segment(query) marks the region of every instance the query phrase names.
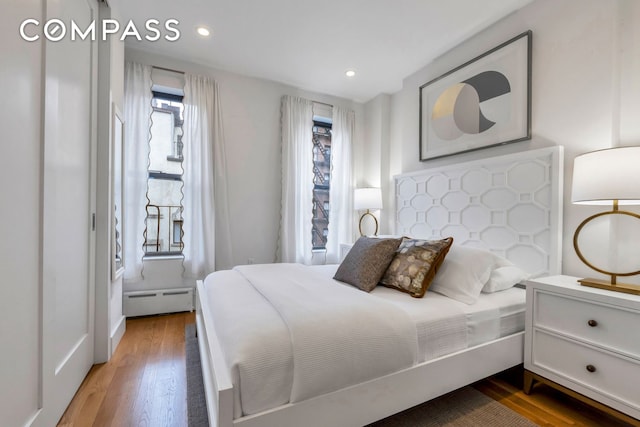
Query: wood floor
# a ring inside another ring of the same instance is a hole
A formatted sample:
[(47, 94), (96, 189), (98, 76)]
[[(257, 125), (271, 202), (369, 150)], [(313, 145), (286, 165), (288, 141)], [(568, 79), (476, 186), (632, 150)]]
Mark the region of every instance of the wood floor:
[(523, 368), (519, 367), (474, 384), (474, 387), (504, 405), (541, 426), (559, 426), (636, 427), (640, 426), (640, 421), (633, 424), (627, 423), (589, 406), (554, 389), (544, 384), (536, 384), (530, 395), (526, 395), (522, 390)]
[[(125, 334), (110, 362), (92, 368), (61, 419), (58, 425), (82, 427), (93, 426), (110, 426), (187, 427), (187, 422), (184, 335), (185, 324), (194, 322), (194, 313), (180, 313), (170, 315), (128, 319)], [(541, 384), (537, 385), (530, 395), (525, 395), (521, 388), (522, 368), (515, 368), (509, 371), (474, 384), (475, 388), (541, 426), (553, 426), (620, 427), (629, 425)]]
[(93, 366), (59, 422), (58, 426), (74, 426), (78, 427), (101, 426), (127, 427), (132, 426), (163, 427), (187, 427), (186, 386), (184, 335), (185, 325), (195, 321), (194, 313), (181, 313), (170, 315), (128, 319), (125, 333), (111, 360), (107, 363)]

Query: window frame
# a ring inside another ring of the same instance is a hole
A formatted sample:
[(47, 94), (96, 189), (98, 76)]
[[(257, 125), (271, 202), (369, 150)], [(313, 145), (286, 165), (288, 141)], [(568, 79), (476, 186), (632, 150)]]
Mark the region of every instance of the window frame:
[[(184, 245), (183, 239), (184, 235), (183, 227), (184, 223), (184, 208), (181, 197), (178, 205), (157, 205), (151, 202), (149, 195), (149, 181), (154, 180), (181, 182), (184, 186), (184, 158), (180, 149), (178, 157), (174, 154), (172, 145), (172, 155), (167, 155), (167, 161), (181, 163), (182, 174), (164, 172), (150, 169), (151, 160), (147, 169), (147, 190), (145, 194), (147, 201), (145, 207), (146, 213), (145, 217), (144, 238), (143, 248), (145, 257), (151, 258), (173, 256), (183, 257)], [(184, 123), (181, 117), (176, 118), (176, 113), (183, 114), (184, 110), (184, 96), (156, 90), (152, 90), (152, 114), (157, 111), (172, 114), (174, 118), (173, 127), (174, 131), (178, 127), (182, 130)], [(152, 247), (159, 248), (161, 236), (157, 235), (153, 240), (147, 238), (149, 227), (148, 218), (156, 218), (158, 234), (160, 229), (163, 215), (160, 208), (168, 208), (168, 235), (167, 243), (169, 250), (160, 250), (148, 251), (147, 248)], [(178, 102), (183, 106), (167, 108), (156, 105), (158, 100), (173, 103)], [(176, 223), (179, 223), (180, 237), (177, 241), (175, 237)], [(150, 214), (150, 209), (158, 209), (158, 214)], [(151, 151), (152, 133), (148, 143)], [(176, 215), (179, 211), (178, 219), (171, 219)], [(179, 250), (172, 250), (174, 246), (179, 246)], [(181, 144), (181, 135), (178, 139), (178, 144)], [(172, 135), (172, 144), (174, 143)]]

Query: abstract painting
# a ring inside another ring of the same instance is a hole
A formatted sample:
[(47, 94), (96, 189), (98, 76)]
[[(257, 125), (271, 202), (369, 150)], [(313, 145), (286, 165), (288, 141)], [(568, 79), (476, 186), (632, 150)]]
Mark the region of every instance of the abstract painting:
[(420, 136), (419, 149), (421, 161), (479, 149), (491, 146), (530, 139), (531, 49), (531, 31), (527, 31), (425, 84), (420, 87)]

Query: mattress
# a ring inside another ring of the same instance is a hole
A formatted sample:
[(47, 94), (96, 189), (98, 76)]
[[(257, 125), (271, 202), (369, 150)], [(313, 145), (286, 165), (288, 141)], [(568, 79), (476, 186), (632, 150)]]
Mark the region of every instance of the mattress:
[(381, 376), (523, 330), (524, 320), (525, 290), (516, 288), (492, 294), (483, 294), (475, 305), (467, 305), (431, 291), (419, 300), (401, 292), (380, 286), (367, 294), (347, 284), (332, 280), (338, 265), (306, 266), (295, 264), (273, 264), (236, 267), (232, 270), (213, 273), (204, 280), (205, 291), (202, 297), (208, 300), (219, 340), (229, 369), (234, 389), (234, 417), (253, 414), (285, 404), (303, 400)]
[[(406, 294), (393, 289), (378, 286), (370, 294), (393, 304), (408, 314), (415, 324), (418, 341), (418, 354), (419, 362), (427, 361), (450, 353), (468, 348), (519, 332), (524, 330), (525, 318), (525, 290), (517, 287), (494, 293), (482, 293), (478, 301), (471, 306), (434, 292), (427, 292), (423, 298), (411, 298)], [(329, 277), (333, 277), (338, 265), (322, 265), (309, 267)]]

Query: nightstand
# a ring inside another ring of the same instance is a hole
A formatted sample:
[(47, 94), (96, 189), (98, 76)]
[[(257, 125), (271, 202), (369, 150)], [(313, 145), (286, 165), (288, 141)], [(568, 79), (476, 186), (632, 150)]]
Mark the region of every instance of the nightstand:
[(640, 342), (640, 296), (609, 291), (581, 286), (577, 282), (578, 278), (567, 276), (553, 276), (527, 281), (527, 309), (526, 313), (524, 366), (525, 370), (524, 392), (528, 394), (531, 390), (534, 381), (540, 381), (635, 425), (640, 425)]

